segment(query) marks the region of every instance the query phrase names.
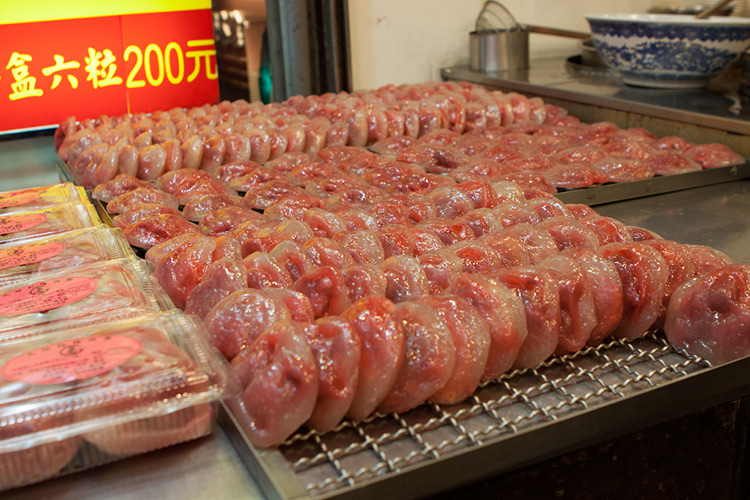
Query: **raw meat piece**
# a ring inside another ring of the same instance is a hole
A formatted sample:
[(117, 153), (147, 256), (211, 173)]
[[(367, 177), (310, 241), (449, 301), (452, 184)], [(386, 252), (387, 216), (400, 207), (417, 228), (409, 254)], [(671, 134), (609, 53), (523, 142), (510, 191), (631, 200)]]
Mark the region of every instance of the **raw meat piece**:
[(208, 313), (204, 318), (204, 324), (214, 346), (229, 360), (235, 358), (241, 350), (245, 349), (252, 344), (264, 331), (268, 331), (278, 323), (285, 323), (291, 321), (291, 315), (288, 309), (280, 300), (268, 296), (259, 290), (245, 288), (234, 292), (221, 299)]
[(543, 175), (535, 173), (525, 172), (515, 172), (513, 173), (505, 174), (496, 179), (500, 181), (510, 181), (515, 183), (524, 188), (533, 188), (543, 192), (553, 194), (557, 192), (557, 188), (552, 185)]
[(341, 271), (329, 266), (321, 266), (308, 272), (293, 283), (292, 288), (308, 297), (313, 307), (313, 311), (316, 318), (329, 315), (340, 315), (351, 305), (350, 294)]
[(303, 251), (307, 254), (314, 266), (329, 266), (338, 269), (342, 269), (355, 263), (355, 259), (345, 247), (327, 238), (314, 237), (306, 241), (302, 246)]
[(216, 193), (210, 193), (190, 198), (183, 207), (183, 216), (190, 221), (199, 222), (209, 214), (221, 209), (234, 206), (244, 206), (244, 199), (236, 195), (232, 195)]
[(126, 192), (107, 203), (107, 212), (111, 214), (119, 214), (134, 206), (139, 205), (144, 203), (159, 204), (175, 209), (179, 208), (179, 204), (176, 198), (166, 192), (150, 188), (136, 188), (136, 189)]
[(425, 304), (417, 302), (404, 302), (396, 305), (396, 320), (403, 324), (405, 335), (405, 358), (391, 390), (378, 406), (378, 411), (385, 413), (398, 413), (407, 411), (421, 404), (436, 392), (445, 386), (453, 372), (455, 365), (455, 349), (450, 331), (437, 313)]
[(542, 174), (549, 183), (559, 189), (574, 189), (587, 187), (606, 182), (608, 178), (591, 165), (585, 164), (567, 163), (569, 164), (560, 164), (545, 170)]
[(460, 219), (454, 220), (449, 220), (433, 219), (433, 220), (421, 223), (415, 227), (419, 230), (429, 232), (437, 235), (445, 246), (451, 245), (460, 241), (465, 241), (475, 239), (475, 235), (471, 226), (465, 221)]
[(353, 188), (365, 186), (372, 187), (363, 182), (361, 178), (353, 174), (337, 171), (329, 175), (311, 180), (303, 184), (307, 192), (312, 195), (327, 198), (343, 192)]
[(325, 209), (327, 205), (326, 200), (317, 196), (301, 195), (299, 194), (286, 197), (268, 206), (263, 212), (264, 218), (280, 220), (287, 219), (303, 220), (307, 211), (312, 208)]
[(187, 294), (184, 311), (188, 314), (194, 314), (203, 319), (217, 303), (229, 294), (247, 287), (247, 272), (241, 263), (224, 258), (215, 261), (210, 264), (203, 279)]
[(698, 163), (704, 168), (716, 168), (734, 165), (739, 165), (746, 162), (745, 158), (736, 153), (726, 145), (715, 143), (710, 144), (704, 144), (694, 145), (684, 152), (685, 155)]
[(314, 268), (315, 266), (310, 258), (304, 251), (301, 246), (294, 242), (289, 240), (281, 242), (277, 245), (269, 252), (269, 256), (276, 262), (283, 267), (289, 272), (292, 282), (296, 281), (303, 275)]
[(376, 265), (364, 263), (358, 263), (345, 268), (341, 272), (349, 292), (349, 296), (352, 303), (371, 295), (385, 296), (387, 285), (387, 279), (383, 270)]
[(430, 294), (430, 284), (424, 271), (417, 258), (401, 255), (387, 258), (381, 265), (381, 268), (384, 272), (387, 280), (386, 293), (386, 297), (394, 303), (396, 303), (417, 299)]
[(599, 215), (594, 209), (587, 205), (583, 204), (566, 204), (566, 207), (572, 216), (577, 220), (581, 220), (590, 217), (598, 217)]
[(228, 181), (228, 186), (236, 191), (245, 193), (251, 190), (261, 186), (269, 182), (282, 179), (279, 175), (264, 167), (259, 167), (251, 172), (234, 178)]
[(517, 266), (526, 266), (531, 264), (531, 260), (526, 246), (522, 243), (520, 239), (511, 234), (506, 231), (500, 231), (485, 235), (479, 239), (480, 242), (494, 250), (500, 261), (499, 268), (505, 268)]
[(194, 134), (181, 143), (180, 149), (183, 159), (183, 168), (188, 169), (198, 169), (201, 163), (203, 152), (203, 139), (198, 134)]
[(230, 233), (241, 243), (243, 257), (257, 251), (268, 253), (280, 243), (287, 240), (292, 240), (298, 243), (304, 243), (313, 237), (312, 230), (304, 222), (293, 220), (287, 220), (279, 221), (262, 219), (258, 221), (247, 221)]
[(395, 157), (403, 148), (414, 145), (416, 141), (412, 138), (406, 137), (402, 135), (398, 135), (389, 137), (378, 142), (369, 147), (370, 150), (376, 153)]
[(646, 142), (629, 140), (617, 140), (605, 145), (604, 148), (608, 155), (612, 155), (624, 157), (632, 159), (647, 159), (653, 152), (653, 151)]
[(591, 229), (595, 234), (598, 239), (600, 245), (604, 245), (615, 242), (632, 242), (633, 238), (624, 224), (618, 220), (608, 217), (601, 216), (595, 214), (578, 219), (581, 224)]
[(534, 211), (538, 215), (540, 222), (553, 217), (572, 217), (572, 216), (563, 202), (554, 197), (548, 198), (534, 198), (527, 201), (526, 205)]
[(139, 150), (138, 155), (138, 169), (137, 178), (148, 181), (152, 181), (156, 179), (164, 173), (166, 164), (166, 153), (163, 147), (159, 144), (152, 144)]
[(376, 219), (371, 214), (360, 208), (354, 207), (335, 207), (331, 209), (340, 216), (345, 223), (348, 231), (363, 230), (373, 230), (378, 227)]
[(476, 180), (470, 180), (456, 184), (456, 187), (469, 195), (475, 209), (489, 208), (493, 208), (498, 205), (497, 194), (493, 186), (488, 182)]
[(143, 203), (132, 206), (120, 214), (112, 218), (112, 221), (114, 225), (123, 229), (128, 226), (141, 220), (151, 216), (164, 214), (181, 215), (180, 211), (174, 208), (159, 204), (149, 203)]
[(557, 276), (553, 276), (548, 270), (536, 267), (517, 267), (503, 270), (491, 276), (499, 283), (511, 290), (520, 300), (524, 311), (527, 334), (513, 362), (513, 368), (533, 368), (550, 356), (558, 346), (561, 323), (560, 300), (556, 280)]
[(267, 132), (258, 128), (251, 128), (242, 132), (242, 135), (250, 140), (251, 148), (251, 153), (250, 160), (262, 164), (270, 159), (272, 152), (272, 136)]
[[(219, 179), (221, 177), (218, 172), (224, 165), (236, 162), (245, 161), (249, 161), (251, 154), (251, 144), (249, 138), (245, 137), (241, 135), (232, 133), (228, 135), (224, 138), (226, 152), (223, 164), (214, 173)], [(228, 179), (221, 179), (226, 181)]]
[(247, 421), (244, 426), (253, 445), (262, 448), (277, 446), (309, 419), (315, 406), (318, 393), (319, 381), (317, 364), (301, 326), (291, 321), (273, 326), (264, 332), (232, 361), (232, 368), (244, 386), (243, 396), (236, 402), (239, 410), (238, 419)]
[(432, 232), (421, 227), (415, 227), (411, 229), (414, 236), (414, 255), (419, 256), (425, 253), (435, 251), (445, 247), (445, 246), (440, 237), (434, 232)]
[(747, 333), (750, 322), (750, 273), (746, 265), (730, 264), (696, 278), (681, 285), (674, 293), (667, 309), (664, 329), (669, 342), (693, 355), (704, 358), (714, 365), (728, 362), (750, 354), (750, 338)]
[[(0, 459), (0, 489), (4, 490), (34, 483), (53, 477), (69, 463), (77, 453), (83, 440), (79, 436), (66, 439), (61, 439), (40, 445), (32, 446), (14, 451), (4, 452)], [(28, 423), (28, 430), (19, 429), (19, 434), (32, 434), (36, 431)], [(34, 423), (40, 427), (45, 424)]]
[(587, 344), (593, 346), (600, 344), (606, 337), (610, 335), (621, 322), (623, 313), (623, 292), (622, 281), (614, 264), (594, 251), (578, 248), (574, 248), (564, 251), (560, 254), (571, 258), (577, 262), (586, 274), (587, 280), (592, 291), (597, 322), (590, 335)]
[(342, 317), (350, 321), (361, 342), (359, 370), (355, 394), (347, 415), (355, 420), (361, 420), (370, 415), (390, 392), (404, 362), (405, 354), (405, 333), (403, 323), (397, 319), (395, 305), (385, 297), (371, 296), (357, 302), (343, 313)]
[(597, 322), (593, 290), (582, 265), (566, 254), (557, 254), (547, 258), (536, 266), (551, 271), (551, 278), (556, 281), (560, 304), (561, 319), (557, 347), (554, 352), (559, 355), (579, 351), (586, 345)]
[(290, 289), (280, 288), (267, 288), (262, 290), (262, 294), (265, 296), (282, 303), (289, 309), (292, 320), (301, 323), (311, 323), (315, 320), (313, 307), (308, 297), (303, 294)]
[(170, 298), (178, 308), (184, 309), (187, 297), (191, 290), (202, 281), (208, 270), (216, 245), (213, 238), (196, 234), (194, 238), (186, 239), (184, 243), (173, 250), (162, 259), (154, 270), (153, 275)]
[(369, 153), (367, 150), (360, 147), (348, 146), (329, 146), (317, 152), (317, 156), (326, 162), (336, 165), (345, 161), (350, 160), (364, 154)]
[(397, 203), (389, 201), (383, 201), (369, 208), (368, 213), (373, 216), (379, 228), (388, 225), (409, 226), (409, 220), (406, 214), (404, 207)]
[(488, 358), (482, 376), (483, 381), (495, 379), (511, 369), (527, 336), (527, 327), (524, 306), (518, 296), (499, 282), (482, 276), (463, 274), (451, 290), (451, 293), (466, 300), (477, 312), (488, 325), (491, 339)]
[(547, 219), (543, 221), (535, 227), (539, 230), (546, 231), (554, 240), (558, 250), (563, 250), (569, 248), (586, 248), (591, 250), (595, 250), (600, 247), (598, 237), (592, 230), (581, 222), (569, 217), (560, 216)]
[(320, 432), (327, 432), (334, 429), (345, 416), (354, 398), (359, 371), (361, 342), (359, 336), (349, 321), (341, 317), (331, 316), (318, 319), (315, 323), (306, 326), (304, 332), (307, 341), (317, 362), (319, 379), (317, 400), (311, 416), (307, 423), (307, 426)]
[(264, 218), (261, 214), (251, 209), (240, 206), (232, 206), (219, 209), (207, 214), (201, 221), (199, 225), (200, 229), (206, 234), (212, 236), (218, 236), (228, 233), (243, 224), (249, 221), (259, 221)]
[(654, 248), (660, 252), (666, 261), (668, 268), (668, 277), (664, 287), (663, 304), (655, 325), (658, 329), (662, 327), (667, 306), (675, 290), (681, 285), (694, 277), (695, 271), (694, 265), (690, 250), (681, 244), (673, 241), (661, 239), (645, 240), (643, 244)]
[(229, 161), (220, 166), (214, 174), (218, 179), (227, 183), (244, 176), (252, 174), (258, 171), (264, 171), (269, 173), (267, 174), (275, 179), (276, 175), (272, 173), (272, 171), (255, 162), (245, 159), (246, 160)]
[(662, 238), (652, 231), (647, 229), (635, 226), (626, 226), (628, 232), (634, 241), (643, 241), (651, 239)]
[(504, 165), (512, 172), (530, 172), (541, 173), (551, 168), (555, 163), (549, 157), (539, 154), (530, 154), (505, 162)]
[(473, 210), (474, 204), (469, 194), (456, 186), (443, 186), (435, 189), (428, 194), (427, 198), (435, 202), (438, 216), (442, 218), (450, 220), (455, 219)]
[(284, 176), (287, 180), (299, 186), (304, 186), (318, 179), (324, 179), (341, 172), (339, 172), (336, 168), (329, 164), (318, 161), (310, 157), (310, 162), (296, 167)]
[(479, 181), (484, 181), (491, 182), (505, 175), (509, 174), (513, 171), (501, 161), (489, 159), (473, 159), (468, 163), (452, 171), (448, 174), (458, 182)]
[(506, 228), (519, 224), (525, 224), (536, 225), (542, 220), (532, 206), (525, 202), (519, 202), (509, 201), (492, 210), (493, 215), (497, 218), (501, 225)]
[(528, 256), (532, 265), (537, 263), (545, 258), (558, 252), (557, 244), (550, 234), (546, 231), (539, 229), (528, 224), (517, 224), (513, 226), (505, 229), (503, 233), (518, 240), (523, 244), (527, 251)]
[(377, 203), (387, 196), (387, 192), (377, 187), (360, 183), (343, 190), (327, 198), (328, 205), (332, 207), (345, 206), (366, 206), (372, 204)]
[(391, 224), (378, 228), (373, 234), (377, 238), (383, 249), (385, 258), (398, 255), (414, 256), (415, 252), (414, 247), (415, 243), (414, 239), (414, 235), (410, 227), (395, 224)]
[(383, 245), (377, 235), (371, 231), (365, 230), (356, 230), (358, 231), (343, 232), (336, 235), (332, 240), (345, 248), (349, 252), (356, 262), (361, 263), (378, 264), (382, 262), (386, 257)]
[(503, 225), (497, 213), (488, 208), (478, 208), (480, 209), (475, 209), (461, 217), (461, 220), (467, 223), (472, 229), (476, 237), (479, 238), (485, 235), (497, 233), (502, 230)]
[(683, 152), (691, 147), (691, 143), (680, 137), (672, 136), (666, 136), (656, 140), (652, 143), (651, 147), (657, 150), (668, 151)]
[(232, 235), (222, 235), (218, 237), (214, 237), (216, 247), (212, 254), (212, 261), (224, 258), (240, 262), (242, 260), (241, 247), (238, 241)]
[(81, 177), (81, 183), (84, 188), (91, 189), (114, 178), (118, 174), (119, 164), (119, 157), (120, 151), (124, 145), (123, 142), (112, 146), (102, 145), (101, 154), (97, 156), (96, 160), (91, 162), (84, 170)]
[(316, 236), (320, 237), (333, 238), (338, 234), (346, 231), (346, 226), (342, 218), (334, 213), (320, 208), (312, 207), (305, 211), (304, 215), (302, 220), (310, 226)]
[(713, 248), (703, 245), (685, 245), (691, 255), (693, 263), (695, 276), (701, 276), (705, 274), (713, 272), (720, 268), (733, 263), (731, 258), (722, 252)]
[(588, 146), (575, 146), (565, 149), (554, 155), (553, 160), (558, 163), (567, 164), (576, 164), (593, 165), (607, 157), (607, 153), (602, 147), (594, 145), (590, 145)]
[(614, 263), (622, 280), (624, 304), (622, 321), (612, 334), (618, 338), (634, 339), (645, 333), (656, 321), (661, 309), (665, 286), (669, 275), (668, 265), (659, 251), (642, 243), (614, 243), (601, 247), (599, 251), (601, 255)]
[(469, 241), (459, 242), (439, 251), (445, 253), (450, 253), (459, 258), (462, 263), (462, 272), (473, 274), (489, 274), (502, 268), (503, 264), (502, 260), (495, 250), (480, 241)]
[(157, 179), (156, 184), (162, 190), (172, 195), (183, 205), (206, 194), (213, 194), (236, 195), (237, 193), (226, 184), (203, 170), (182, 169), (166, 173)]
[(245, 195), (245, 199), (248, 206), (252, 208), (262, 210), (267, 208), (274, 203), (282, 199), (291, 195), (300, 195), (305, 194), (303, 189), (283, 179), (276, 179), (254, 187), (248, 190)]
[(439, 251), (434, 251), (422, 254), (418, 256), (419, 263), (427, 279), (429, 288), (431, 294), (438, 294), (450, 288), (455, 284), (462, 272), (463, 263), (460, 258), (451, 252)]
[(490, 339), (489, 326), (479, 314), (467, 301), (456, 296), (449, 295), (427, 297), (419, 301), (435, 311), (451, 333), (455, 352), (455, 362), (454, 369), (446, 384), (429, 398), (432, 402), (449, 405), (459, 403), (472, 394), (480, 381), (489, 355)]
[(652, 169), (656, 175), (669, 175), (702, 170), (703, 167), (695, 161), (680, 153), (669, 151), (655, 153), (646, 158), (645, 161)]
[(613, 156), (607, 157), (595, 163), (592, 167), (600, 172), (605, 177), (607, 182), (627, 182), (654, 177), (655, 173), (649, 164), (645, 160), (631, 159)]
[(123, 229), (123, 233), (129, 244), (135, 247), (146, 249), (180, 235), (188, 233), (199, 235), (201, 232), (197, 225), (185, 220), (181, 215), (163, 214), (148, 217), (132, 224)]
[(145, 259), (150, 265), (153, 270), (160, 265), (171, 253), (180, 247), (191, 242), (194, 236), (186, 233), (164, 241), (148, 249), (148, 250), (145, 254)]
[(246, 269), (248, 278), (247, 287), (258, 289), (271, 288), (290, 288), (293, 282), (291, 275), (287, 270), (266, 253), (262, 252), (254, 252), (243, 259), (242, 263)]

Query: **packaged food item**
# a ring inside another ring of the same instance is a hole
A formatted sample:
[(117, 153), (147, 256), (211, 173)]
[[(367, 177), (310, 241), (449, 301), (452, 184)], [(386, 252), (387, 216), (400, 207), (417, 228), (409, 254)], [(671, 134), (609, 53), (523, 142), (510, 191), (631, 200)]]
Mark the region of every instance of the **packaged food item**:
[(21, 486), (59, 475), (85, 469), (121, 458), (162, 448), (209, 434), (213, 430), (218, 400), (239, 394), (239, 384), (224, 360), (210, 344), (198, 320), (177, 310), (107, 324), (56, 331), (31, 329), (24, 337), (0, 340), (0, 490)]
[(95, 226), (102, 223), (94, 207), (89, 202), (79, 204), (71, 204), (57, 205), (46, 208), (6, 214), (0, 213), (0, 245), (5, 242), (18, 240), (26, 238), (46, 236), (72, 230)]
[(114, 260), (101, 262), (69, 269), (38, 273), (31, 278), (0, 288), (0, 339), (27, 335), (23, 330), (28, 327), (49, 325), (53, 330), (78, 325), (117, 320), (170, 309), (174, 307), (166, 295), (150, 276), (145, 261), (132, 257)]
[(29, 278), (37, 273), (61, 269), (67, 269), (96, 262), (116, 259), (134, 255), (120, 229), (113, 229), (103, 225), (94, 227), (65, 232), (53, 235), (7, 242), (0, 246), (0, 287), (7, 286), (20, 280)]
[(0, 214), (4, 214), (16, 212), (34, 210), (59, 205), (73, 203), (88, 203), (88, 198), (84, 189), (71, 183), (64, 183), (62, 184), (11, 191), (0, 193)]

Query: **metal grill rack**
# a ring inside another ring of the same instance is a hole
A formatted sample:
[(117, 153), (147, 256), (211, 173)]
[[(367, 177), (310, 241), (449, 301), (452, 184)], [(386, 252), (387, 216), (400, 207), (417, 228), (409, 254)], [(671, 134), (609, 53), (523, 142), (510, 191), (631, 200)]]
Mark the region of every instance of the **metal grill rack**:
[(733, 378), (733, 387), (720, 387), (707, 376), (714, 372), (723, 379), (732, 376), (720, 373), (734, 364), (711, 368), (709, 363), (675, 348), (658, 333), (651, 332), (633, 341), (616, 340), (566, 356), (554, 357), (535, 369), (516, 371), (484, 385), (462, 404), (445, 406), (429, 403), (404, 414), (375, 415), (362, 422), (345, 421), (330, 433), (305, 432), (296, 434), (275, 450), (256, 450), (247, 441), (238, 422), (227, 412), (224, 416), (225, 429), (266, 495), (276, 498), (377, 498), (386, 493), (392, 498), (421, 496), (443, 491), (469, 481), (504, 472), (619, 433), (696, 410), (708, 400), (741, 387), (747, 391), (748, 376)]

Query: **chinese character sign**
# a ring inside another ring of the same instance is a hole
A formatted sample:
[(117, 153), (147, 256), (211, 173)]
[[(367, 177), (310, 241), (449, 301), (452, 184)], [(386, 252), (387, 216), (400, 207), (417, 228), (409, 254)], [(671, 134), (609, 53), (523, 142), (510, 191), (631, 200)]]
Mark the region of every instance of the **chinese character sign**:
[(206, 2), (207, 9), (144, 13), (0, 24), (0, 122), (0, 132), (55, 126), (69, 116), (92, 118), (104, 114), (115, 115), (181, 107), (190, 107), (219, 101), (216, 57), (210, 2)]

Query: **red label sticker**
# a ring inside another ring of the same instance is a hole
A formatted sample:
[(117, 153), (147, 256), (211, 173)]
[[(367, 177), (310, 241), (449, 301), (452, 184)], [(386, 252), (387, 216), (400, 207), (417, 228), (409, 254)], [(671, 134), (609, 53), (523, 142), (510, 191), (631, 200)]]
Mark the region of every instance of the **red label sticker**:
[(33, 283), (5, 293), (0, 294), (0, 315), (19, 315), (55, 309), (78, 301), (91, 294), (97, 287), (96, 279), (84, 277), (74, 277), (72, 278), (61, 278)]
[(4, 217), (0, 217), (0, 235), (10, 234), (23, 231), (34, 227), (44, 223), (47, 219), (47, 215), (43, 213), (39, 214), (25, 214), (9, 215)]
[(11, 193), (0, 195), (0, 208), (4, 208), (15, 207), (31, 203), (39, 199), (39, 192), (28, 192)]
[(143, 344), (140, 340), (125, 336), (109, 335), (98, 335), (96, 336), (72, 339), (31, 350), (13, 358), (2, 367), (0, 374), (5, 380), (37, 385), (59, 384), (81, 380), (103, 374), (125, 363), (141, 352)]
[(61, 253), (66, 247), (63, 243), (57, 242), (46, 242), (42, 243), (35, 243), (23, 245), (5, 249), (0, 248), (0, 269), (4, 269), (44, 261)]

